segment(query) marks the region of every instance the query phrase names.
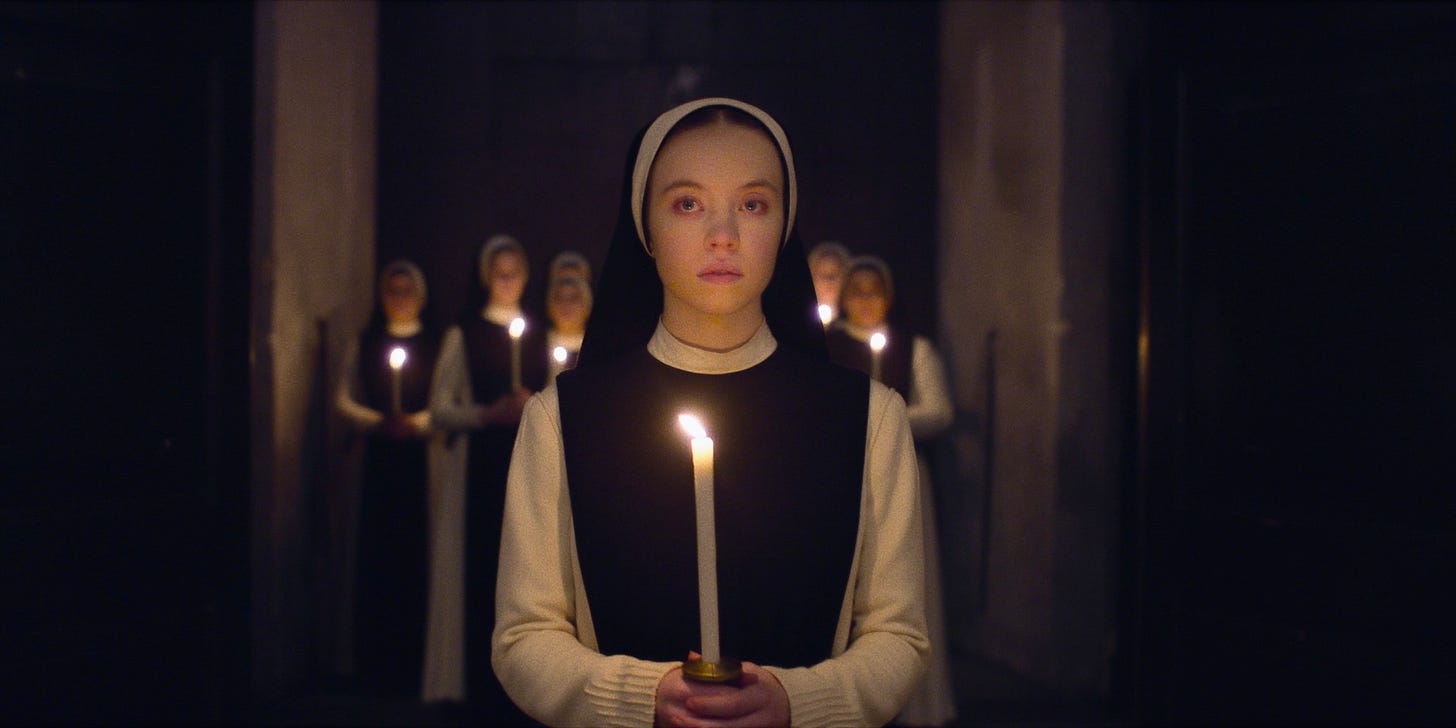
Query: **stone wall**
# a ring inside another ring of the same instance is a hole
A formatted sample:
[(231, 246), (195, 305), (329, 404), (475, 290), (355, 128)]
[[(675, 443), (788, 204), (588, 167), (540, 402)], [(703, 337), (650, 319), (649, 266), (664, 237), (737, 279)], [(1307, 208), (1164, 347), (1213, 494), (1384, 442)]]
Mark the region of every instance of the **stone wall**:
[(342, 436), (331, 415), (333, 386), (343, 348), (366, 321), (372, 301), (375, 231), (375, 141), (377, 4), (371, 2), (266, 2), (256, 5), (255, 160), (253, 262), (253, 457), (254, 679), (264, 695), (296, 680), (315, 660), (331, 659), (333, 640), (313, 627), (322, 603), (339, 596), (319, 584), (317, 561), (328, 558), (349, 519), (335, 512), (340, 499), (325, 497), (337, 486)]
[(1130, 293), (1113, 290), (1108, 265), (1124, 241), (1115, 221), (1121, 220), (1119, 100), (1110, 46), (1110, 19), (1103, 4), (991, 2), (942, 5), (940, 129), (940, 338), (956, 398), (957, 422), (938, 473), (950, 630), (955, 645), (1070, 695), (1105, 694), (1112, 637), (1112, 565), (1122, 417), (1110, 359), (1116, 333), (1113, 301)]

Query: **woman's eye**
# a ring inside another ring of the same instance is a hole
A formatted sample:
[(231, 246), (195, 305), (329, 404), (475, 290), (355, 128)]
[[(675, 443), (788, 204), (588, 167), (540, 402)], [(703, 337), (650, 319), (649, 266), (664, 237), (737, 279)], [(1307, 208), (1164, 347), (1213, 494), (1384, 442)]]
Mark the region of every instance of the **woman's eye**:
[(760, 213), (765, 212), (768, 208), (768, 204), (766, 201), (757, 199), (748, 199), (743, 204), (743, 209), (748, 212), (755, 213)]
[(674, 205), (676, 209), (682, 212), (692, 212), (701, 208), (698, 201), (692, 198), (681, 198)]

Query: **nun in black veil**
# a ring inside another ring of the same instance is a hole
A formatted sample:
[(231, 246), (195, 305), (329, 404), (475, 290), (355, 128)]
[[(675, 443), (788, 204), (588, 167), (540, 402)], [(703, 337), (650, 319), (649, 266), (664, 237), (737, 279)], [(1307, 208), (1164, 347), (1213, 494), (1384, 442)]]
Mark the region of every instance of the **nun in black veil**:
[(335, 395), (335, 408), (364, 439), (363, 477), (360, 486), (355, 589), (355, 666), (361, 687), (372, 694), (415, 698), (420, 695), (426, 618), (430, 518), (427, 503), (440, 438), (435, 435), (428, 408), (442, 336), (425, 312), (428, 299), (426, 281), (419, 267), (400, 259), (383, 266), (378, 281), (379, 303), (369, 323), (345, 355), (346, 368)]
[[(759, 108), (731, 98), (692, 101), (666, 112), (639, 134), (628, 157), (622, 206), (578, 364), (526, 404), (507, 487), (492, 662), (505, 691), (529, 716), (551, 725), (652, 725), (714, 720), (724, 725), (881, 724), (893, 719), (923, 671), (927, 654), (916, 462), (902, 399), (886, 387), (829, 361), (802, 244), (792, 227), (797, 199), (792, 152), (780, 124)], [(685, 410), (702, 418), (715, 442), (714, 460), (719, 634), (722, 655), (743, 660), (738, 681), (716, 685), (685, 679), (682, 665), (700, 645), (693, 465), (688, 442), (676, 421)]]
[(440, 377), (430, 407), (436, 426), (451, 435), (448, 446), (455, 455), (453, 487), (441, 488), (432, 504), (442, 515), (436, 538), (431, 586), (429, 646), (424, 685), (425, 700), (458, 700), (462, 693), (473, 709), (507, 723), (515, 710), (491, 672), (489, 656), (495, 609), (496, 569), (506, 477), (523, 405), (528, 397), (544, 385), (547, 371), (546, 332), (540, 318), (521, 306), (529, 275), (529, 261), (524, 247), (513, 236), (493, 235), (478, 252), (468, 303), (457, 324), (446, 331), (442, 345)]

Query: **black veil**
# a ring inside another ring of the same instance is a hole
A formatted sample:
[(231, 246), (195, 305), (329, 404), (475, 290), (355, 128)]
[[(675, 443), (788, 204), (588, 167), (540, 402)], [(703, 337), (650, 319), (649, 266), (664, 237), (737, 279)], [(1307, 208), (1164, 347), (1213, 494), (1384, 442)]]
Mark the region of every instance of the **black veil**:
[[(595, 290), (593, 312), (585, 333), (578, 367), (595, 365), (647, 345), (662, 313), (663, 289), (652, 258), (648, 254), (639, 235), (633, 212), (634, 172), (641, 147), (652, 125), (647, 125), (635, 136), (626, 158), (618, 219)], [(803, 353), (820, 360), (829, 361), (822, 324), (817, 317), (817, 303), (802, 241), (792, 226), (779, 251), (772, 277), (761, 298), (766, 321), (779, 346)], [(722, 98), (721, 103), (689, 102), (698, 106), (720, 105), (748, 111), (757, 117), (764, 112), (737, 101)], [(781, 158), (789, 165), (793, 156), (783, 142), (779, 142)], [(786, 195), (797, 196), (792, 174), (787, 175)]]

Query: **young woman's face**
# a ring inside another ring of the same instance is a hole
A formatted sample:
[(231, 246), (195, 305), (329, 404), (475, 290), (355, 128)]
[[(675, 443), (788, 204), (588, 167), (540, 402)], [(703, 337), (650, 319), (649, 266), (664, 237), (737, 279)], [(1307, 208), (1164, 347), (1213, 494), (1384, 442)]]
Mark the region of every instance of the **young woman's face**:
[(503, 249), (494, 254), (488, 269), (485, 284), (489, 291), (491, 303), (506, 306), (517, 306), (523, 294), (527, 278), (526, 261), (519, 251), (512, 249)]
[(585, 327), (589, 314), (589, 309), (586, 304), (584, 292), (578, 287), (571, 285), (558, 285), (553, 288), (551, 297), (547, 300), (547, 313), (555, 328), (560, 331), (579, 332)]
[(832, 255), (821, 255), (810, 261), (811, 273), (818, 303), (837, 307), (842, 282), (843, 262), (838, 258)]
[(653, 256), (664, 287), (664, 315), (703, 320), (706, 316), (762, 320), (761, 296), (771, 278), (785, 225), (784, 180), (777, 149), (762, 132), (736, 125), (719, 123), (676, 133), (660, 150), (651, 168), (646, 203), (646, 222)]
[(381, 307), (389, 324), (406, 324), (418, 320), (423, 304), (423, 299), (412, 277), (404, 273), (395, 273), (385, 278), (381, 285)]
[(851, 324), (863, 328), (875, 328), (884, 324), (889, 306), (889, 302), (883, 279), (879, 273), (873, 269), (859, 268), (851, 273), (845, 281), (843, 295), (843, 313)]

